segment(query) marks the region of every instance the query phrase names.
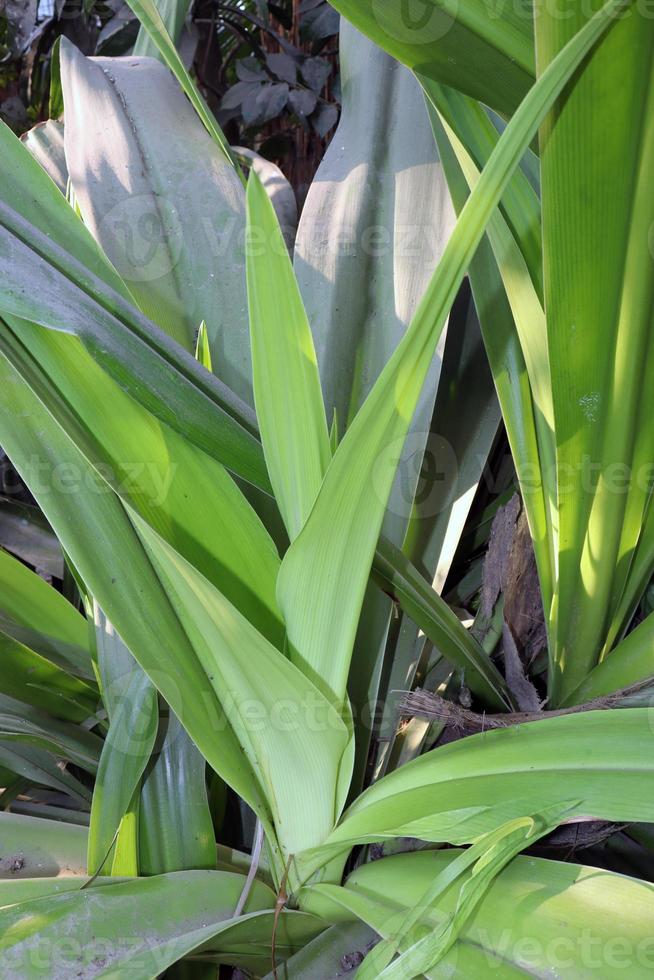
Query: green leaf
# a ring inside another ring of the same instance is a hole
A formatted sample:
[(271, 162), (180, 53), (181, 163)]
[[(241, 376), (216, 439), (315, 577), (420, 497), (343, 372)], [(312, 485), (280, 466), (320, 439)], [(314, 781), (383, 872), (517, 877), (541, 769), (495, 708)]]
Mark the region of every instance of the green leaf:
[[(2, 930), (0, 953), (2, 960), (27, 980), (40, 977), (62, 980), (83, 969), (92, 977), (121, 977), (131, 973), (145, 980), (153, 980), (168, 966), (195, 948), (212, 940), (219, 945), (221, 932), (234, 921), (230, 918), (244, 880), (241, 876), (217, 871), (187, 871), (117, 883), (94, 882), (90, 887), (30, 899), (0, 911)], [(275, 896), (267, 886), (256, 882), (247, 907), (249, 914), (271, 907)], [(34, 942), (44, 953), (42, 957), (34, 957)], [(171, 918), (171, 908), (177, 909)]]
[(466, 685), (487, 703), (497, 705), (501, 710), (510, 706), (510, 696), (503, 678), (480, 645), (461, 623), (457, 616), (431, 587), (399, 549), (383, 538), (379, 543), (373, 566), (373, 575), (381, 587), (392, 594), (402, 608), (414, 621), (442, 654), (455, 665), (465, 669)]
[[(278, 837), (286, 855), (295, 854), (323, 840), (340, 814), (349, 782), (350, 734), (339, 714), (306, 676), (252, 626), (207, 580), (141, 521), (135, 522), (142, 539), (215, 694), (269, 804)], [(215, 766), (216, 770), (230, 780), (223, 767)]]
[[(5, 905), (12, 901), (7, 890), (13, 885), (19, 885), (17, 878), (29, 878), (59, 880), (56, 876), (84, 875), (86, 868), (86, 849), (87, 831), (85, 827), (59, 821), (48, 820), (0, 811), (0, 878), (13, 877), (10, 884), (0, 884), (0, 904)], [(79, 888), (80, 881), (76, 879), (73, 886)]]
[[(552, 616), (554, 670), (550, 674), (550, 703), (554, 705), (568, 697), (598, 662), (620, 603), (643, 583), (631, 581), (630, 567), (652, 497), (648, 471), (654, 451), (654, 432), (650, 410), (654, 385), (652, 317), (654, 290), (650, 236), (654, 213), (651, 171), (654, 158), (654, 23), (635, 6), (630, 6), (595, 50), (572, 87), (552, 109), (540, 132), (545, 301), (556, 442), (558, 526), (558, 580)], [(549, 8), (535, 19), (539, 73), (544, 73), (568, 39), (585, 24), (591, 11), (576, 3), (564, 20)]]
[(654, 805), (639, 789), (652, 765), (650, 748), (652, 735), (647, 708), (585, 712), (552, 718), (468, 737), (427, 753), (381, 779), (354, 801), (324, 845), (322, 856), (333, 852), (337, 844), (348, 848), (357, 843), (410, 835), (425, 840), (466, 843), (514, 818), (572, 800), (578, 800), (570, 814), (615, 821), (650, 821)]
[(461, 0), (457, 4), (446, 0), (425, 0), (421, 3), (404, 3), (399, 0), (334, 0), (333, 6), (386, 51), (414, 70), (459, 89), (504, 113), (512, 112), (526, 93), (534, 77), (533, 23), (531, 7), (526, 3), (520, 2), (499, 12), (490, 10), (483, 0)]
[[(190, 4), (190, 0), (158, 0), (157, 8), (173, 44), (178, 45)], [(132, 52), (132, 56), (148, 56), (162, 59), (158, 47), (154, 44), (145, 28), (141, 26)]]
[(61, 50), (62, 79), (67, 110), (65, 136), (67, 165), (84, 222), (122, 277), (142, 312), (188, 350), (192, 350), (199, 323), (204, 320), (221, 380), (250, 405), (252, 401), (250, 360), (244, 270), (245, 200), (241, 182), (222, 152), (215, 147), (174, 78), (162, 64), (142, 59), (88, 59), (64, 39)]
[(89, 874), (128, 874), (125, 863), (110, 860), (115, 841), (117, 856), (126, 846), (125, 836), (131, 840), (130, 852), (136, 856), (138, 852), (136, 829), (137, 816), (131, 815), (125, 820), (126, 815), (132, 807), (132, 800), (139, 790), (141, 777), (150, 758), (158, 728), (158, 703), (156, 690), (147, 676), (138, 665), (100, 609), (96, 609), (96, 633), (98, 640), (98, 661), (103, 680), (103, 701), (108, 712), (110, 722), (94, 787), (89, 830), (87, 867)]
[[(325, 471), (331, 459), (331, 450), (312, 335), (279, 224), (271, 201), (253, 169), (250, 174), (247, 187), (247, 277), (255, 403), (264, 451), (273, 489), (291, 541), (302, 529), (319, 491)], [(265, 244), (262, 248), (254, 240), (262, 234)]]
[[(571, 980), (581, 980), (598, 971), (609, 980), (623, 976), (625, 971), (641, 980), (649, 976), (652, 963), (649, 941), (654, 891), (650, 883), (599, 869), (519, 855), (498, 874), (474, 915), (463, 927), (455, 945), (427, 975), (431, 978), (493, 976), (502, 980), (563, 974)], [(328, 885), (315, 886), (304, 904), (329, 920), (359, 921), (359, 915), (381, 934), (388, 937), (409, 910), (414, 909), (431, 884), (466, 852), (445, 849), (398, 855), (364, 865), (350, 876), (344, 889)], [(431, 932), (442, 927), (457, 908), (461, 887), (457, 882), (440, 896), (436, 907), (422, 917), (423, 927)]]
[(88, 680), (94, 677), (88, 645), (87, 626), (84, 619), (73, 606), (39, 576), (0, 548), (0, 627), (4, 633), (27, 646), (60, 668)]
[(162, 719), (161, 744), (157, 746), (155, 754), (143, 780), (139, 812), (139, 856), (141, 873), (148, 875), (187, 869), (212, 869), (216, 867), (216, 842), (208, 803), (205, 776), (206, 762), (173, 713)]
[(128, 291), (87, 230), (39, 165), (3, 123), (0, 127), (0, 150), (4, 164), (4, 179), (0, 202), (0, 310), (54, 329), (77, 333), (102, 365), (114, 378), (152, 413), (249, 480), (267, 489), (269, 485), (253, 415), (246, 405), (138, 311), (131, 302)]
[[(224, 713), (189, 640), (122, 503), (104, 483), (60, 427), (56, 425), (6, 359), (0, 358), (0, 441), (28, 483), (34, 490), (45, 477), (39, 493), (44, 512), (59, 534), (62, 544), (89, 588), (140, 663), (166, 699), (208, 761), (263, 818), (268, 814), (262, 794), (237, 742), (225, 720)], [(79, 481), (74, 508), (70, 507), (70, 495), (62, 482), (51, 477), (64, 462)], [(39, 462), (38, 476), (33, 471), (33, 460)]]
[(593, 668), (582, 682), (566, 699), (566, 704), (582, 704), (596, 698), (610, 695), (654, 677), (654, 613), (650, 613), (642, 622), (619, 643), (597, 666)]

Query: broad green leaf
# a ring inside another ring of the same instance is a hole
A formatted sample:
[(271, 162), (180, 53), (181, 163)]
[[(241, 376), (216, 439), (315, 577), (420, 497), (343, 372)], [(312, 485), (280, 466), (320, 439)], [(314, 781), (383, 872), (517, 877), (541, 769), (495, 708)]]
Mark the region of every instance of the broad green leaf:
[(334, 454), (310, 518), (284, 558), (278, 581), (278, 600), (285, 619), (292, 658), (320, 679), (324, 688), (339, 700), (344, 697), (354, 637), (374, 550), (394, 476), (397, 457), (392, 448), (404, 440), (444, 322), (465, 273), (511, 175), (549, 107), (589, 50), (613, 22), (613, 12), (621, 7), (621, 0), (611, 0), (569, 43), (528, 94), (507, 127), (462, 212), (440, 262), (408, 330)]
[(252, 400), (244, 267), (245, 208), (243, 187), (231, 164), (215, 146), (173, 77), (164, 66), (150, 59), (87, 59), (68, 41), (61, 47), (61, 68), (66, 106), (65, 146), (69, 173), (83, 220), (122, 277), (141, 310), (187, 350), (192, 350), (199, 325), (204, 320), (220, 379), (249, 404)]
[(359, 29), (392, 55), (414, 70), (459, 89), (504, 113), (513, 111), (529, 88), (534, 76), (533, 24), (531, 6), (522, 2), (495, 11), (483, 0), (462, 0), (456, 3), (445, 0), (416, 0), (406, 3), (401, 0), (334, 0), (333, 5)]
[[(66, 876), (85, 875), (87, 831), (85, 827), (62, 822), (4, 812), (0, 812), (0, 878), (13, 878), (12, 884), (18, 884), (17, 878), (30, 878), (58, 880)], [(0, 885), (0, 901), (3, 905), (9, 902), (4, 885)], [(79, 887), (79, 880), (74, 887)]]
[[(94, 883), (83, 889), (60, 891), (56, 894), (32, 898), (1, 911), (0, 961), (26, 980), (41, 977), (63, 980), (81, 969), (90, 977), (112, 977), (137, 976), (142, 980), (153, 980), (168, 966), (187, 953), (211, 940), (219, 945), (221, 932), (232, 922), (231, 914), (243, 882), (242, 876), (216, 871), (188, 871), (115, 883)], [(265, 885), (256, 883), (246, 908), (251, 915), (274, 904), (274, 893)]]
[(122, 280), (100, 251), (89, 232), (19, 140), (3, 123), (0, 127), (0, 153), (3, 159), (4, 177), (0, 199), (0, 310), (60, 331), (77, 333), (105, 369), (152, 413), (247, 479), (267, 489), (268, 481), (253, 414), (246, 405), (136, 309)]
[[(292, 542), (304, 525), (314, 503), (331, 457), (329, 438), (312, 335), (280, 227), (271, 201), (253, 169), (247, 184), (247, 276), (255, 404), (264, 451), (273, 489)], [(264, 246), (258, 246), (256, 240), (263, 236)]]
[(487, 732), (456, 741), (428, 753), (389, 774), (365, 791), (349, 808), (321, 851), (312, 858), (317, 865), (340, 844), (348, 848), (357, 842), (380, 840), (398, 836), (412, 836), (427, 840), (466, 843), (516, 817), (569, 801), (579, 801), (570, 814), (612, 821), (649, 821), (654, 810), (654, 802), (642, 792), (643, 780), (650, 778), (652, 731), (648, 709), (638, 708), (577, 713)]
[[(652, 968), (650, 929), (654, 892), (650, 883), (595, 868), (585, 868), (579, 865), (519, 856), (501, 871), (448, 954), (426, 975), (430, 978), (464, 980), (492, 976), (502, 980), (519, 980), (558, 974), (576, 980), (597, 975), (613, 980), (628, 973), (642, 980), (649, 976)], [(399, 855), (364, 865), (350, 876), (344, 888), (318, 884), (305, 904), (326, 918), (353, 921), (363, 913), (370, 925), (384, 935), (389, 935), (408, 910), (414, 909), (435, 878), (458, 860), (462, 852), (446, 849)], [(429, 931), (441, 927), (454, 912), (461, 889), (455, 884), (442, 895), (437, 907), (422, 919)]]
[[(565, 700), (597, 663), (618, 604), (630, 589), (629, 570), (650, 500), (649, 469), (654, 449), (650, 406), (654, 389), (651, 324), (654, 289), (650, 240), (654, 212), (651, 173), (654, 150), (654, 24), (637, 5), (630, 4), (578, 74), (573, 88), (553, 107), (540, 132), (545, 298), (555, 426), (559, 523), (558, 585), (552, 614), (554, 670), (550, 674), (550, 703)], [(549, 7), (535, 19), (538, 69), (543, 74), (570, 37), (587, 21), (591, 10), (576, 2), (563, 20)]]

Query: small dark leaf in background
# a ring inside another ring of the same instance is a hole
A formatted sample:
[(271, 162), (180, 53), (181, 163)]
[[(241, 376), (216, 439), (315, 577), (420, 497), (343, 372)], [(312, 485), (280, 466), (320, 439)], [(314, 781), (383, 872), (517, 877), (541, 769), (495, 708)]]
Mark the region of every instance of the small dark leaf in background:
[(336, 124), (338, 120), (338, 110), (335, 105), (322, 103), (311, 117), (311, 122), (316, 132), (323, 138)]
[(241, 113), (244, 126), (248, 127), (260, 123), (262, 118), (262, 111), (260, 106), (257, 101), (257, 97), (260, 91), (263, 86), (257, 86), (256, 91), (253, 91), (244, 98), (241, 104)]
[(249, 82), (239, 81), (226, 92), (221, 101), (221, 109), (231, 109), (241, 105), (249, 98), (255, 98), (261, 87), (261, 82)]
[(281, 80), (290, 84), (295, 84), (297, 76), (297, 69), (295, 61), (289, 55), (282, 53), (266, 54), (266, 61), (269, 68), (274, 75)]
[(340, 17), (337, 11), (328, 3), (324, 2), (303, 13), (300, 30), (301, 40), (310, 41), (321, 41), (338, 33), (340, 24)]
[(290, 92), (289, 99), (290, 106), (297, 116), (303, 118), (309, 116), (315, 109), (317, 102), (317, 95), (313, 92), (307, 89), (296, 89)]
[(242, 104), (242, 116), (245, 126), (260, 125), (279, 115), (287, 104), (289, 92), (288, 85), (284, 83), (272, 83), (259, 86), (259, 91), (246, 98)]
[(238, 60), (235, 65), (237, 77), (242, 81), (266, 81), (268, 77), (261, 63), (253, 57)]
[(278, 116), (284, 109), (288, 101), (289, 93), (289, 89), (286, 83), (273, 84), (264, 86), (257, 97), (257, 102), (261, 107), (263, 112), (262, 117), (262, 122), (266, 122)]
[(324, 86), (331, 72), (331, 65), (323, 58), (317, 57), (305, 58), (300, 69), (302, 76), (310, 88), (316, 93), (320, 93)]

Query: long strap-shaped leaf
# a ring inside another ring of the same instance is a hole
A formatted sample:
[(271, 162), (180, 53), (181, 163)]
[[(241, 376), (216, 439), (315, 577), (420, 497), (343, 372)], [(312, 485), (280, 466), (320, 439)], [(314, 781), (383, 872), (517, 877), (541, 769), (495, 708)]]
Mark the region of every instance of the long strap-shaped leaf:
[[(87, 871), (91, 874), (138, 874), (138, 793), (141, 777), (149, 760), (153, 748), (158, 726), (158, 701), (156, 689), (96, 604), (94, 610), (99, 669), (102, 679), (103, 702), (109, 715), (110, 727), (104, 744), (94, 788), (89, 829)], [(116, 845), (112, 855), (114, 840)]]
[[(516, 459), (518, 475), (530, 522), (541, 584), (544, 608), (549, 611), (556, 574), (556, 525), (554, 426), (546, 335), (545, 314), (525, 260), (523, 237), (516, 240), (509, 225), (499, 210), (489, 220), (487, 234), (511, 310), (529, 376), (538, 442), (538, 453), (528, 470), (520, 471), (520, 458)], [(435, 134), (441, 147), (444, 139), (448, 140), (457, 159), (459, 168), (468, 186), (472, 188), (480, 176), (477, 167), (456, 135), (445, 121), (434, 119)], [(540, 494), (541, 487), (546, 520), (545, 537), (541, 535), (536, 513), (535, 494)], [(465, 115), (468, 107), (463, 99), (457, 100), (457, 93), (451, 93), (451, 105), (456, 116)], [(439, 112), (443, 103), (437, 88), (431, 92)]]
[[(312, 508), (331, 457), (331, 450), (314, 346), (305, 310), (279, 224), (270, 199), (253, 169), (247, 187), (247, 272), (254, 393), (258, 420), (266, 459), (275, 495), (291, 540), (300, 532)], [(266, 248), (260, 249), (253, 244), (257, 233), (265, 235)]]
[(406, 435), (443, 323), (492, 214), (511, 175), (554, 99), (599, 37), (606, 31), (624, 0), (610, 0), (555, 59), (525, 99), (504, 132), (465, 207), (411, 325), (336, 452), (308, 522), (285, 556), (278, 581), (278, 600), (286, 620), (291, 657), (337, 698), (344, 698), (353, 642), (372, 558), (396, 468), (394, 446)]
[[(554, 670), (550, 671), (550, 704), (564, 701), (597, 663), (608, 639), (615, 641), (612, 618), (632, 589), (629, 571), (651, 500), (651, 461), (654, 455), (654, 429), (651, 407), (654, 390), (654, 278), (652, 274), (651, 229), (654, 219), (654, 187), (651, 176), (654, 159), (654, 22), (637, 5), (628, 9), (598, 47), (569, 92), (553, 107), (540, 132), (543, 245), (548, 341), (555, 426), (559, 525), (558, 583), (551, 615)], [(535, 20), (539, 72), (546, 70), (568, 39), (589, 18), (589, 8), (575, 1), (564, 19), (545, 4)]]

